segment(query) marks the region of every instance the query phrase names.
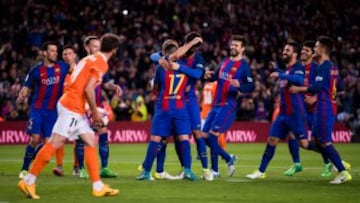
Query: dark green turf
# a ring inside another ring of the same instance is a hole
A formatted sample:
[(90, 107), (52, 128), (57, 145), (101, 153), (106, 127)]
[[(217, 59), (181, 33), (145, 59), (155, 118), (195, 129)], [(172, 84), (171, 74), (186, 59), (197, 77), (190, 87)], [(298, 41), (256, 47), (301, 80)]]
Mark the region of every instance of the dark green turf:
[[(286, 144), (280, 144), (276, 152), (275, 156), (268, 169), (266, 179), (253, 181), (249, 180), (243, 177), (257, 168), (260, 161), (265, 144), (234, 144), (228, 145), (229, 151), (237, 155), (239, 159), (235, 166), (237, 170), (233, 178), (228, 178), (226, 165), (223, 161), (219, 160), (222, 177), (212, 182), (206, 182), (202, 180), (196, 182), (184, 181), (167, 181), (163, 180), (150, 182), (136, 181), (135, 177), (139, 174), (136, 169), (143, 159), (146, 151), (146, 145), (142, 144), (123, 145), (125, 144), (111, 145), (110, 168), (116, 171), (120, 176), (115, 179), (105, 179), (104, 181), (115, 188), (119, 188), (121, 193), (118, 197), (97, 198), (91, 197), (91, 186), (90, 181), (77, 178), (72, 176), (72, 145), (68, 144), (65, 151), (65, 177), (56, 177), (52, 175), (51, 170), (55, 165), (54, 161), (50, 162), (37, 180), (37, 192), (42, 198), (37, 202), (157, 202), (183, 203), (194, 202), (240, 202), (244, 203), (261, 202), (305, 202), (310, 203), (315, 202), (322, 203), (335, 202), (339, 203), (360, 202), (360, 144), (337, 144), (336, 147), (344, 159), (352, 164), (353, 182), (341, 185), (332, 185), (328, 183), (333, 177), (325, 178), (321, 177), (322, 161), (318, 154), (301, 150), (301, 155), (304, 171), (293, 177), (286, 177), (281, 174), (292, 164)], [(25, 146), (0, 146), (0, 202), (31, 202), (24, 195), (17, 190), (16, 185), (19, 180), (18, 175), (21, 164)], [(173, 145), (169, 146), (166, 166), (166, 170), (172, 174), (176, 174), (180, 169), (177, 159), (174, 153)], [(200, 176), (200, 162), (196, 160), (195, 149), (193, 145), (193, 168), (195, 173)]]

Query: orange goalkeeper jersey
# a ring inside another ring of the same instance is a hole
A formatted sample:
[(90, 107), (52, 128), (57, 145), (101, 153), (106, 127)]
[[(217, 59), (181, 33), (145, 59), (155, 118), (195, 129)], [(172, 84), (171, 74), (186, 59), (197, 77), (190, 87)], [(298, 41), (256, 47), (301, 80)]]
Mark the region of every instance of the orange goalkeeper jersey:
[(215, 81), (216, 82), (206, 83), (203, 89), (202, 95), (201, 110), (201, 119), (206, 119), (207, 116), (211, 109), (215, 94), (217, 85), (217, 82)]
[(60, 99), (60, 103), (66, 108), (71, 111), (81, 114), (85, 114), (85, 102), (86, 104), (85, 89), (87, 84), (90, 78), (94, 77), (97, 81), (99, 85), (102, 81), (103, 76), (108, 70), (108, 66), (106, 58), (102, 53), (95, 53), (97, 54), (90, 55), (82, 59), (76, 66), (73, 72), (70, 77), (70, 81), (67, 81), (66, 90), (63, 95)]

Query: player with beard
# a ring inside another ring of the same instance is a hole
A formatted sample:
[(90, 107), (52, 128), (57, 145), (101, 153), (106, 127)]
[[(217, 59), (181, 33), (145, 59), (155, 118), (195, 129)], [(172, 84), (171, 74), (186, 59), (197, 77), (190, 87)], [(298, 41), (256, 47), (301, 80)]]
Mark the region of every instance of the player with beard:
[(276, 146), (281, 139), (285, 139), (291, 130), (298, 140), (305, 140), (307, 139), (305, 127), (305, 111), (304, 96), (301, 94), (290, 94), (289, 89), (290, 85), (302, 86), (304, 83), (304, 68), (297, 60), (300, 49), (296, 42), (288, 42), (283, 49), (282, 58), (286, 66), (285, 72), (280, 70), (277, 67), (275, 72), (271, 73), (270, 77), (275, 78), (280, 78), (280, 96), (281, 100), (280, 107), (280, 112), (278, 116), (271, 126), (270, 133), (260, 166), (257, 170), (245, 176), (251, 179), (265, 178), (265, 171), (275, 152)]
[(45, 141), (51, 136), (51, 132), (57, 118), (56, 104), (63, 92), (63, 86), (65, 78), (69, 70), (69, 66), (67, 64), (57, 61), (58, 47), (56, 42), (45, 42), (42, 46), (42, 52), (44, 59), (42, 62), (30, 69), (28, 74), (25, 79), (24, 85), (20, 91), (16, 101), (18, 104), (24, 102), (28, 101), (28, 96), (30, 105), (29, 119), (27, 125), (26, 131), (30, 138), (29, 144), (27, 145), (22, 167), (19, 178), (24, 178), (27, 174), (31, 162)]
[[(205, 122), (203, 129), (203, 135), (207, 140), (211, 149), (211, 160), (212, 170), (214, 173), (218, 173), (218, 155), (220, 155), (226, 162), (228, 166), (228, 175), (231, 176), (234, 174), (235, 170), (234, 164), (236, 156), (228, 154), (225, 150), (221, 148), (218, 142), (218, 136), (222, 133), (229, 129), (235, 119), (237, 106), (237, 96), (239, 91), (245, 93), (253, 91), (255, 87), (251, 74), (251, 70), (243, 55), (245, 50), (246, 42), (245, 37), (238, 35), (234, 35), (232, 38), (230, 48), (230, 57), (226, 57), (221, 63), (215, 74), (210, 77), (208, 81), (218, 81), (212, 108)], [(207, 79), (206, 72), (205, 74)]]

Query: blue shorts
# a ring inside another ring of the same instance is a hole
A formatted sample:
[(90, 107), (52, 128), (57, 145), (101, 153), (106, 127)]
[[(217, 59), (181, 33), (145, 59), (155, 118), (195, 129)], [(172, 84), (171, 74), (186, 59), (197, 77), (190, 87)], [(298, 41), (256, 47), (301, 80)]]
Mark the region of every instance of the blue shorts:
[(312, 112), (307, 112), (306, 115), (307, 124), (308, 130), (312, 130), (314, 124), (315, 114)]
[(170, 109), (165, 111), (158, 107), (155, 107), (155, 111), (154, 116), (152, 122), (151, 131), (151, 135), (159, 136), (163, 137), (167, 137), (174, 134), (177, 135), (189, 135), (191, 132), (189, 116), (187, 112), (186, 108), (180, 109)]
[(186, 102), (186, 105), (187, 111), (189, 115), (190, 120), (191, 130), (201, 130), (201, 125), (200, 110), (198, 102), (196, 97), (189, 97)]
[(53, 127), (57, 119), (57, 111), (56, 109), (52, 110), (48, 110), (38, 109), (31, 108), (30, 111), (29, 115), (29, 119), (27, 123), (27, 127), (26, 132), (30, 135), (34, 134), (38, 134), (44, 138), (49, 138), (51, 135)]
[(335, 117), (332, 113), (328, 113), (327, 115), (315, 115), (315, 120), (312, 131), (312, 135), (321, 143), (332, 142), (332, 133), (334, 129)]
[(211, 131), (216, 132), (223, 133), (230, 128), (236, 116), (236, 108), (232, 106), (226, 105), (224, 106), (214, 106), (209, 113), (202, 130), (203, 132), (208, 133), (211, 129)]
[(295, 137), (298, 139), (307, 139), (306, 128), (305, 124), (306, 120), (305, 116), (295, 114), (291, 115), (286, 115), (280, 114), (277, 118), (272, 124), (270, 128), (270, 136), (275, 137), (281, 139), (285, 139), (288, 135), (290, 131), (294, 133)]

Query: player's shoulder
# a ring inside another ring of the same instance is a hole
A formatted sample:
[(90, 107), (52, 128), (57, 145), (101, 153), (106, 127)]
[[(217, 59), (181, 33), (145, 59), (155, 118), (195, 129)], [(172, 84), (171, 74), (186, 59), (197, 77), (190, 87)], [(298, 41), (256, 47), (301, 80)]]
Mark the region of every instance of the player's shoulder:
[(314, 68), (315, 66), (315, 68), (319, 66), (319, 64), (314, 61), (311, 62), (311, 67)]
[(304, 75), (305, 73), (305, 67), (298, 61), (294, 64), (293, 69), (293, 74)]
[(249, 63), (248, 62), (245, 58), (242, 58), (241, 61), (241, 65), (243, 66), (250, 67)]
[(30, 67), (29, 72), (29, 73), (33, 73), (39, 71), (41, 67), (45, 66), (44, 65), (43, 62), (40, 62)]
[(204, 61), (204, 59), (201, 53), (197, 51), (198, 52), (195, 52), (194, 58), (198, 61)]
[(62, 69), (69, 70), (70, 69), (70, 65), (66, 63), (65, 62), (60, 60), (61, 61), (57, 61), (56, 65), (57, 63)]

